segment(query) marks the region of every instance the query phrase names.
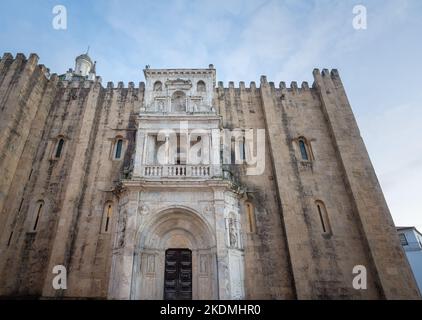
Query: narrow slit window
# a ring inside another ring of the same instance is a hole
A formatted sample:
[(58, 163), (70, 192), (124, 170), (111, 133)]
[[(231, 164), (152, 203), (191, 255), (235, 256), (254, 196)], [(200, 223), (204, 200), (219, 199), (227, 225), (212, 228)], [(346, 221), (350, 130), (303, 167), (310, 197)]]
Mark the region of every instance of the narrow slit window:
[(106, 233), (107, 233), (110, 231), (111, 221), (113, 210), (113, 206), (111, 202), (108, 202), (105, 207), (104, 210), (103, 228), (103, 232)]
[(326, 228), (324, 220), (321, 209), (321, 206), (318, 204), (317, 204), (319, 215), (321, 223), (323, 230), (324, 233), (326, 233)]
[(35, 221), (33, 227), (33, 231), (36, 231), (38, 226), (39, 222), (42, 212), (44, 204), (43, 202), (38, 202), (36, 208), (36, 216)]
[(308, 161), (309, 159), (309, 157), (307, 147), (305, 141), (302, 139), (300, 139), (299, 142), (300, 151), (302, 160)]
[(12, 230), (9, 236), (8, 242), (7, 243), (7, 247), (9, 247), (10, 246), (13, 235), (13, 231)]
[(55, 158), (60, 158), (61, 156), (64, 144), (64, 139), (62, 138), (60, 138), (57, 144), (55, 155)]
[(108, 232), (109, 228), (110, 220), (111, 219), (112, 207), (110, 203), (107, 207), (107, 211), (105, 227), (105, 232)]
[(115, 152), (115, 159), (120, 159), (122, 154), (123, 141), (122, 139), (118, 139), (116, 143)]
[(322, 227), (323, 234), (330, 235), (332, 234), (332, 232), (326, 207), (322, 201), (316, 201), (316, 204), (318, 212), (319, 219), (321, 224), (321, 229)]

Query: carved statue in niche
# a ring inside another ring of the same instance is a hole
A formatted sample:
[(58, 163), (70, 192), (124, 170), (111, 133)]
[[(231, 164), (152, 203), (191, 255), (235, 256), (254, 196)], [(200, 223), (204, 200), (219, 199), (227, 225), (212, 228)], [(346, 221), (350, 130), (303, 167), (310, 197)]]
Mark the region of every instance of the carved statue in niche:
[(153, 90), (156, 91), (162, 91), (162, 85), (161, 81), (157, 81), (154, 83), (154, 86)]
[(234, 220), (235, 219), (231, 218), (229, 220), (229, 232), (230, 246), (233, 247), (237, 247), (237, 242), (238, 242), (236, 229)]
[(200, 273), (207, 273), (208, 256), (204, 254), (201, 254), (200, 257)]
[(180, 91), (175, 91), (177, 92), (174, 92), (171, 99), (172, 111), (175, 112), (186, 112), (186, 95), (184, 92)]
[(199, 111), (198, 102), (194, 101), (193, 102), (193, 108), (192, 108), (195, 113)]
[(201, 80), (199, 82), (198, 80), (197, 87), (197, 92), (201, 93), (206, 92), (206, 87), (205, 83)]
[(148, 254), (147, 257), (147, 272), (149, 273), (153, 273), (155, 270), (155, 256), (152, 254)]
[(157, 103), (158, 107), (158, 111), (160, 112), (164, 112), (164, 101), (160, 100), (158, 100)]

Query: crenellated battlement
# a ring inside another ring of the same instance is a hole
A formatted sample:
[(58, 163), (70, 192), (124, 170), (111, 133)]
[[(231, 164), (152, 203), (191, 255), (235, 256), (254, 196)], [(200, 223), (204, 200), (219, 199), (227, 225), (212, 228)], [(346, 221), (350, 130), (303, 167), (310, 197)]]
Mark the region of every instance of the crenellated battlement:
[(218, 84), (216, 89), (221, 91), (226, 90), (256, 90), (256, 83), (253, 81), (250, 82), (249, 86), (246, 86), (245, 82), (244, 81), (240, 81), (236, 87), (235, 83), (233, 81), (229, 81), (227, 87), (224, 86), (224, 82), (222, 81), (218, 81)]
[[(39, 56), (32, 52), (27, 59), (24, 53), (17, 53), (15, 57), (10, 53), (6, 51), (0, 59), (0, 71), (5, 68), (13, 64), (18, 64), (22, 67), (27, 64), (37, 65), (48, 80), (55, 82), (59, 82), (62, 87), (82, 88), (89, 88), (96, 84), (107, 91), (114, 90), (134, 90), (145, 91), (146, 86), (146, 82), (139, 82), (137, 86), (132, 81), (126, 84), (122, 81), (115, 83), (109, 82), (103, 87), (101, 77), (96, 76), (94, 80), (56, 80), (60, 78), (56, 73), (50, 74), (50, 70), (43, 64), (38, 64)], [(314, 68), (313, 73), (314, 81), (311, 87), (305, 80), (299, 86), (297, 81), (291, 81), (288, 86), (283, 80), (276, 87), (274, 82), (268, 81), (266, 75), (260, 76), (260, 86), (267, 85), (274, 90), (289, 91), (296, 93), (305, 92), (319, 87), (317, 83), (328, 82), (335, 87), (342, 85), (338, 70), (334, 69), (330, 70), (326, 68), (322, 69)], [(214, 88), (218, 91), (230, 90), (238, 90), (242, 91), (249, 90), (256, 90), (257, 86), (255, 82), (251, 81), (248, 87), (243, 80), (236, 84), (234, 81), (229, 81), (226, 87), (223, 81), (218, 81), (217, 86)], [(197, 72), (192, 68), (197, 74), (206, 74), (210, 73), (215, 75), (215, 68), (208, 69), (197, 69), (204, 72)], [(164, 72), (166, 69), (158, 70), (161, 72), (156, 72), (149, 68), (145, 74), (169, 74)], [(178, 73), (178, 75), (190, 73), (187, 70), (186, 72)], [(170, 71), (174, 69), (167, 69)]]
[(20, 69), (21, 72), (25, 72), (25, 70), (33, 72), (37, 67), (45, 77), (46, 81), (50, 76), (50, 70), (43, 64), (38, 64), (39, 58), (37, 54), (31, 53), (28, 58), (22, 53), (16, 53), (15, 57), (10, 53), (6, 51), (0, 59), (0, 72), (5, 74), (9, 68), (15, 69)]
[[(337, 83), (341, 82), (339, 74), (337, 69), (333, 69), (330, 71), (327, 69), (323, 69), (322, 73), (318, 69), (314, 69), (313, 74), (314, 78), (314, 82), (311, 87), (307, 81), (303, 81), (299, 86), (297, 81), (291, 81), (289, 86), (285, 81), (280, 81), (278, 87), (276, 87), (274, 82), (267, 80), (267, 75), (262, 75), (260, 78), (260, 86), (267, 85), (273, 89), (285, 90), (295, 92), (301, 92), (308, 91), (315, 88), (315, 82), (318, 78), (318, 76), (324, 79), (331, 79), (332, 83)], [(229, 81), (227, 86), (225, 86), (223, 81), (218, 81), (216, 89), (220, 91), (229, 90), (249, 90), (247, 89), (255, 90), (257, 87), (255, 82), (251, 80), (249, 87), (246, 87), (244, 81), (240, 81), (236, 87), (234, 81)]]
[[(97, 76), (94, 81), (90, 80), (59, 80), (61, 86), (65, 88), (89, 88), (97, 85), (101, 87), (101, 89), (108, 91), (133, 90), (137, 90), (141, 91), (145, 90), (145, 82), (139, 82), (137, 87), (134, 82), (129, 82), (126, 87), (123, 81), (119, 81), (116, 86), (114, 82), (108, 81), (104, 88), (101, 77)], [(57, 74), (51, 74), (50, 81), (53, 76), (57, 78)]]

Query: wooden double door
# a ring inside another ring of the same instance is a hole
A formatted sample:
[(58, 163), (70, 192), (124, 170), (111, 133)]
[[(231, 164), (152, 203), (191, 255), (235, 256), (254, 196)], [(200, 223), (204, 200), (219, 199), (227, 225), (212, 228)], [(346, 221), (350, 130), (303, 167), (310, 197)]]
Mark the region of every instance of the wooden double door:
[(192, 252), (188, 249), (167, 249), (165, 256), (165, 265), (164, 288), (164, 300), (192, 300)]

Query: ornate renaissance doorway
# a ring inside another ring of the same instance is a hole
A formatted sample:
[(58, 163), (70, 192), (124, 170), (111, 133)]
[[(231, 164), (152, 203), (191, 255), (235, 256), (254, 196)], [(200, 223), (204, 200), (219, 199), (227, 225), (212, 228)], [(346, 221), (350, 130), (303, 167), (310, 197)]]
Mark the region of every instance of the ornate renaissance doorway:
[(178, 299), (191, 299), (195, 300), (202, 299), (216, 299), (218, 296), (216, 260), (216, 245), (211, 226), (200, 214), (186, 208), (170, 208), (148, 216), (141, 225), (138, 234), (138, 244), (133, 262), (132, 287), (131, 299), (165, 299), (169, 300)]
[(165, 264), (164, 287), (164, 300), (192, 300), (192, 252), (188, 249), (167, 249), (165, 256)]

